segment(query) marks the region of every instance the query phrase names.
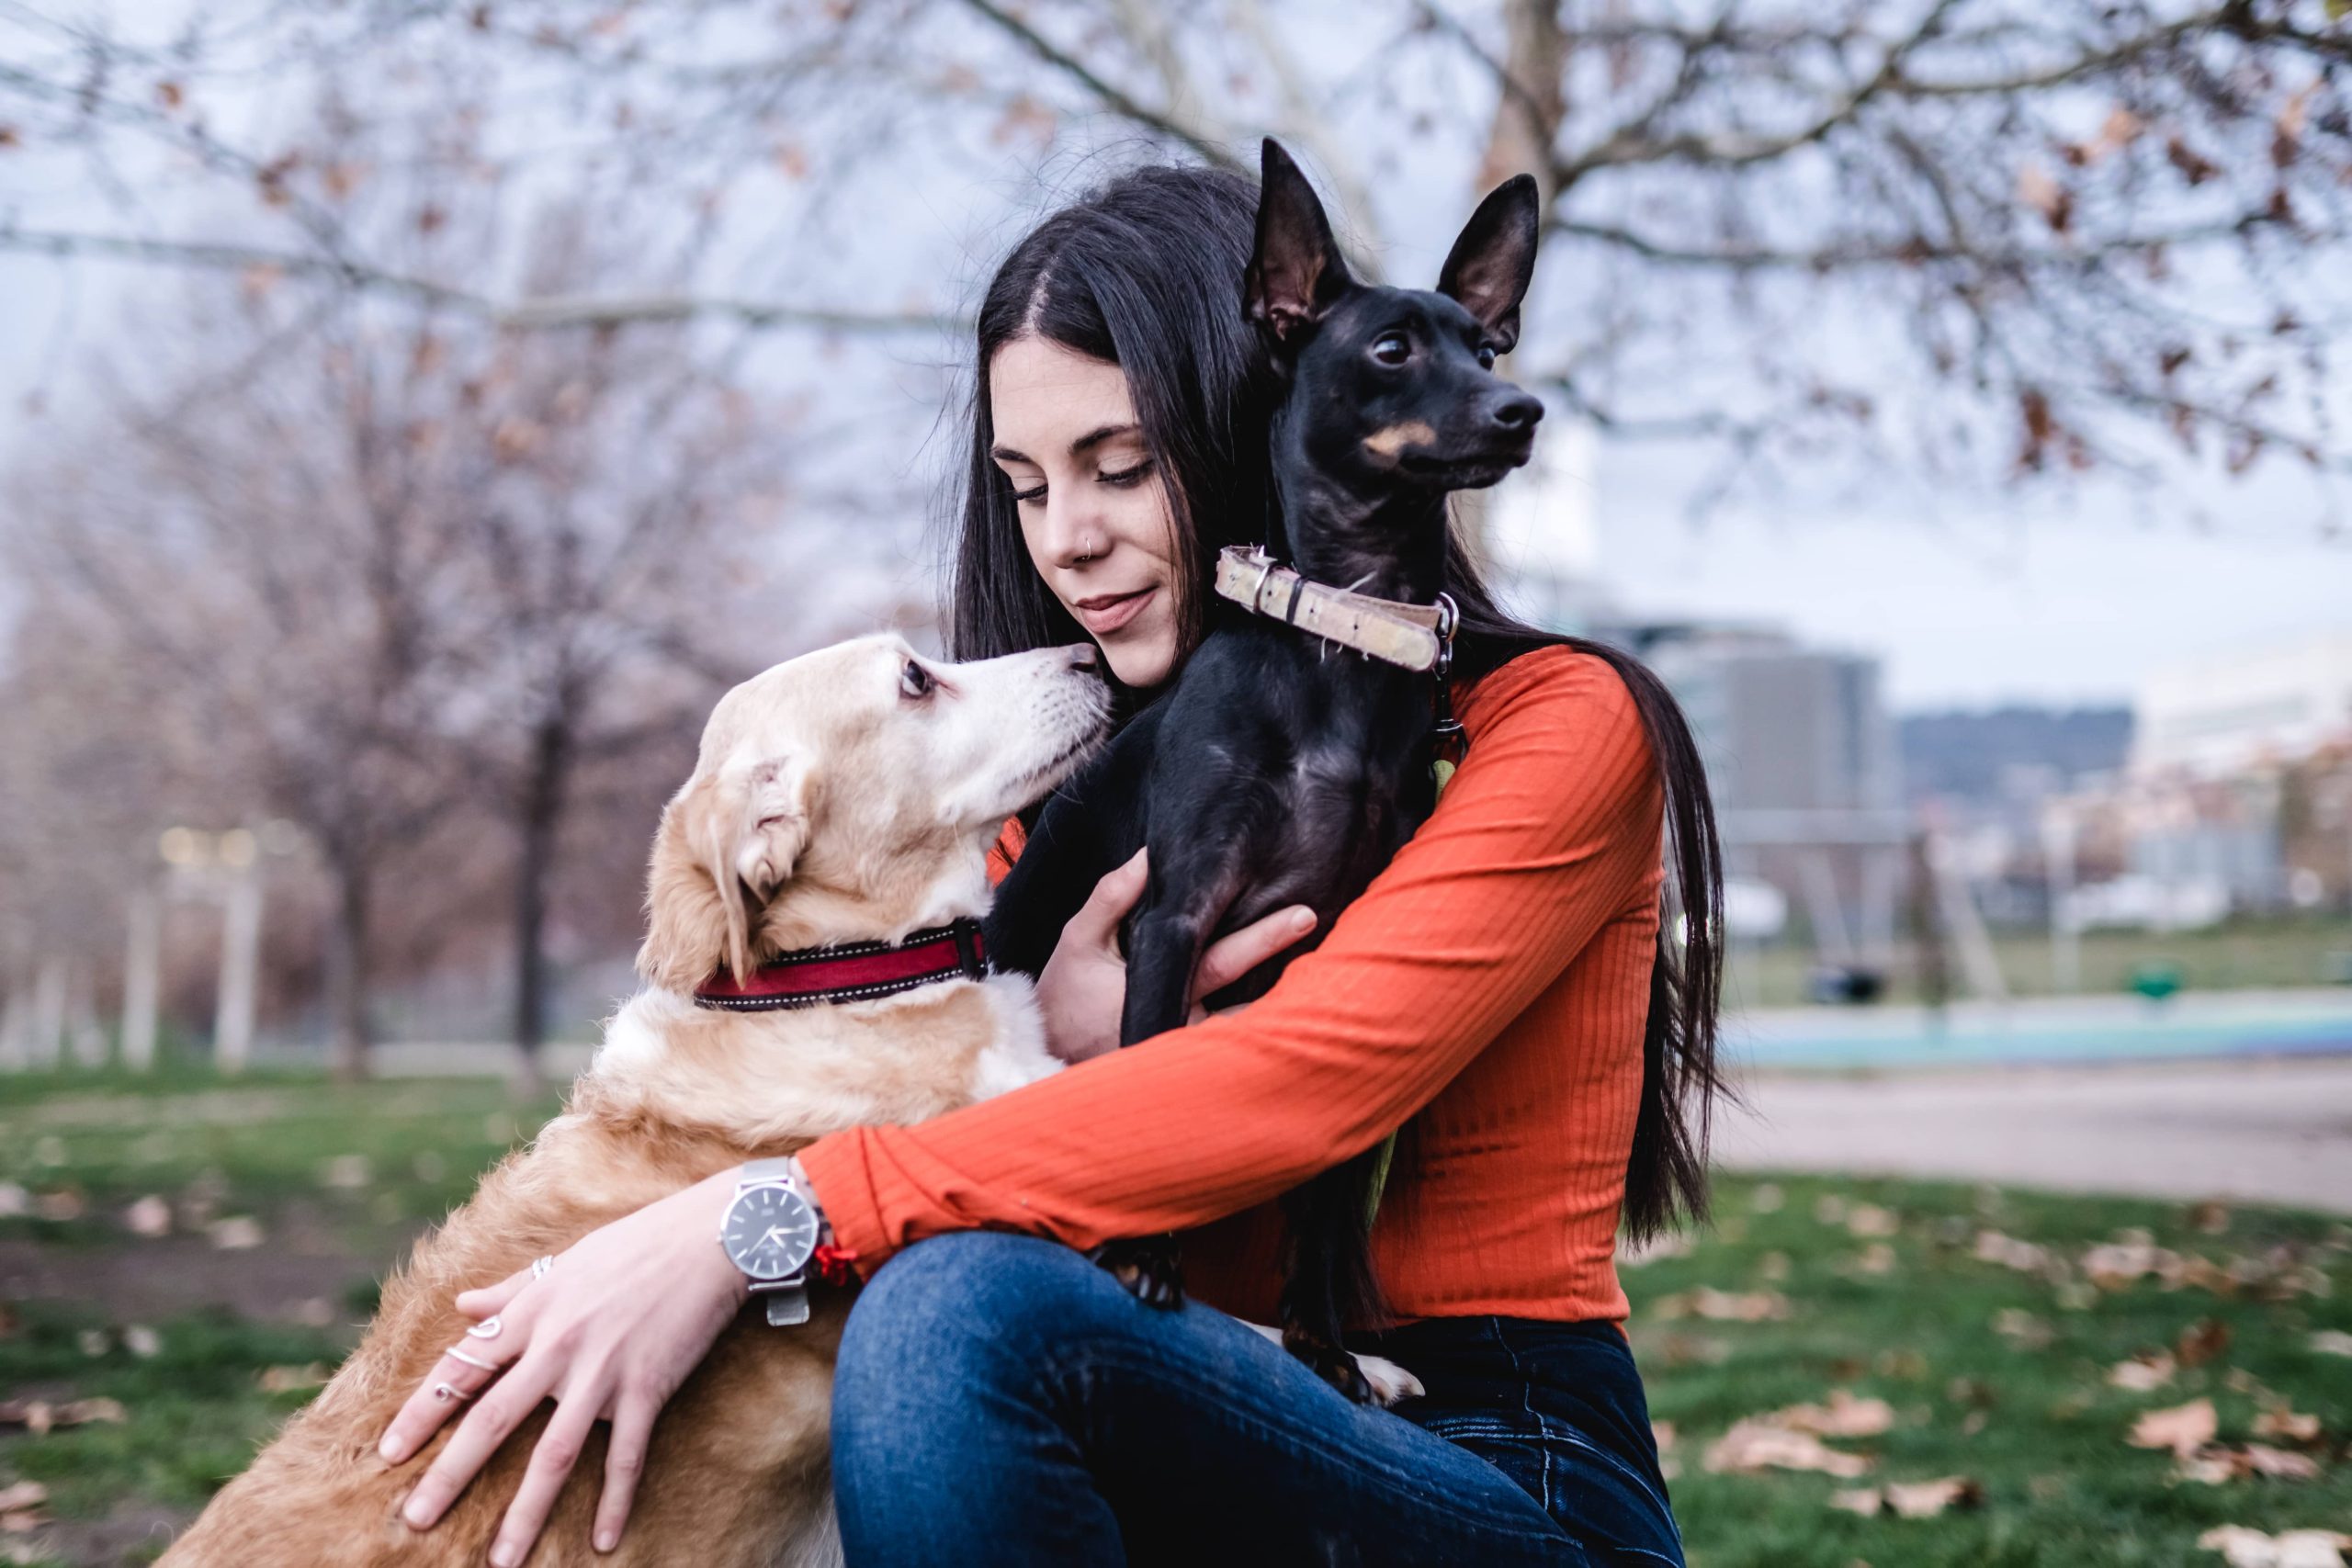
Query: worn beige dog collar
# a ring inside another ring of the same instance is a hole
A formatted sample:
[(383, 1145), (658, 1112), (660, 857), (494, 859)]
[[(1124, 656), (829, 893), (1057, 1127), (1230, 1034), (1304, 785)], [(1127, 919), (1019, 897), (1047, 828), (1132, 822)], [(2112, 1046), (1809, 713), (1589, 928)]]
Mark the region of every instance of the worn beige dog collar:
[(1272, 558), (1261, 547), (1228, 547), (1220, 552), (1215, 581), (1216, 593), (1258, 614), (1290, 624), (1311, 637), (1330, 641), (1414, 671), (1438, 671), (1449, 650), (1456, 618), (1451, 600), (1442, 595), (1438, 605), (1423, 605), (1378, 598), (1314, 582)]

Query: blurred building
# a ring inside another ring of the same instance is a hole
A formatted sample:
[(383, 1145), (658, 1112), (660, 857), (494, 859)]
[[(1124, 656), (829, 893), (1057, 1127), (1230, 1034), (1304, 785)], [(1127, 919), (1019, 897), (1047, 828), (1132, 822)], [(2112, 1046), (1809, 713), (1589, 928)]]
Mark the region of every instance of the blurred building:
[(2294, 638), (2227, 656), (2186, 661), (2150, 675), (2135, 697), (2136, 736), (2132, 770), (2143, 776), (2177, 769), (2210, 777), (2267, 762), (2290, 761), (2352, 735), (2352, 629)]
[(2173, 928), (2213, 923), (2228, 914), (2352, 904), (2352, 631), (2290, 638), (2233, 655), (2183, 663), (2152, 673), (2134, 698), (2135, 739), (2128, 768), (2116, 778), (2052, 803), (2052, 819), (2063, 836), (2091, 850), (2112, 873), (2102, 880), (2086, 876), (2067, 900), (2067, 917), (2075, 925), (2116, 924)]

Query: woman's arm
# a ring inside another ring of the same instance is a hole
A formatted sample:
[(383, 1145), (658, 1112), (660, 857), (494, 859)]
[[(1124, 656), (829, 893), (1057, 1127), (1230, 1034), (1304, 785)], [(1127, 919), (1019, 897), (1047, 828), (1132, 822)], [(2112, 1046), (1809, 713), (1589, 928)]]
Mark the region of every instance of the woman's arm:
[(1606, 922), (1656, 897), (1663, 798), (1639, 716), (1623, 682), (1602, 661), (1559, 648), (1523, 657), (1480, 682), (1464, 711), (1474, 743), (1438, 810), (1309, 954), (1243, 1017), (1222, 1018), (1097, 1059), (1011, 1096), (910, 1127), (857, 1129), (817, 1141), (800, 1156), (831, 1223), (865, 1271), (918, 1238), (959, 1228), (999, 1227), (1054, 1237), (1074, 1246), (1198, 1225), (1272, 1198), (1386, 1135), (1431, 1098), (1559, 974)]

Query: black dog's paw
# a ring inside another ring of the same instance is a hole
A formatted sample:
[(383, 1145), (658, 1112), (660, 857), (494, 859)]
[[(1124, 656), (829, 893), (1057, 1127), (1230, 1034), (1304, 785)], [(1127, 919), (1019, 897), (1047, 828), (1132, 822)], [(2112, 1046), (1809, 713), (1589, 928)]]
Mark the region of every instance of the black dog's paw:
[(1124, 1287), (1146, 1304), (1163, 1310), (1173, 1309), (1181, 1303), (1183, 1287), (1180, 1247), (1172, 1235), (1117, 1240), (1101, 1245), (1089, 1254), (1090, 1258), (1113, 1274)]
[(1363, 1404), (1375, 1404), (1375, 1391), (1360, 1367), (1357, 1359), (1343, 1348), (1320, 1335), (1295, 1324), (1284, 1328), (1282, 1340), (1286, 1349), (1353, 1403)]

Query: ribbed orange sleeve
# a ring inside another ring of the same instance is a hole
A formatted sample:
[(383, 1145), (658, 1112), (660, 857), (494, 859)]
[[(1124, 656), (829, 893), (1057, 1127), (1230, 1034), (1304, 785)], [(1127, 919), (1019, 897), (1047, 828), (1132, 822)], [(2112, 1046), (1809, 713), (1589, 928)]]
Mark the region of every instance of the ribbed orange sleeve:
[[(841, 1239), (868, 1272), (896, 1250), (930, 1235), (978, 1226), (1023, 1231), (1086, 1248), (1107, 1239), (1197, 1227), (1270, 1199), (1387, 1135), (1430, 1100), (1555, 981), (1606, 924), (1655, 916), (1662, 799), (1645, 733), (1624, 683), (1602, 660), (1551, 648), (1513, 660), (1479, 682), (1460, 704), (1470, 749), (1434, 814), (1328, 934), (1255, 1006), (1107, 1055), (1015, 1092), (914, 1126), (859, 1128), (818, 1140), (799, 1156)], [(1628, 1047), (1638, 1082), (1638, 1010), (1630, 1040), (1614, 1020), (1646, 980), (1612, 960), (1607, 998), (1611, 1068)], [(1630, 1103), (1609, 1113), (1630, 1134)], [(1595, 1193), (1611, 1217), (1615, 1194)]]

